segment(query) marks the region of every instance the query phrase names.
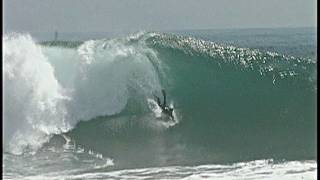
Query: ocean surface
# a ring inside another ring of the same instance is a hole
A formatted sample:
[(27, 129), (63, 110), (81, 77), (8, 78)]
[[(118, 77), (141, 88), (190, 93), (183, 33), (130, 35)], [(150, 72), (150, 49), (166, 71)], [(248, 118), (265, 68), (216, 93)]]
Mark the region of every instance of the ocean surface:
[[(316, 96), (317, 84), (315, 28), (284, 28), (276, 29), (195, 30), (164, 32), (149, 32), (143, 31), (127, 34), (91, 33), (93, 34), (59, 33), (58, 41), (53, 41), (51, 36), (23, 33), (6, 33), (3, 37), (4, 50), (3, 61), (4, 109), (3, 120), (3, 178), (8, 179), (224, 179), (316, 179), (317, 168), (316, 155)], [(161, 97), (161, 89), (166, 89), (168, 102), (174, 109), (174, 120), (170, 120), (163, 114), (154, 99), (154, 95)]]

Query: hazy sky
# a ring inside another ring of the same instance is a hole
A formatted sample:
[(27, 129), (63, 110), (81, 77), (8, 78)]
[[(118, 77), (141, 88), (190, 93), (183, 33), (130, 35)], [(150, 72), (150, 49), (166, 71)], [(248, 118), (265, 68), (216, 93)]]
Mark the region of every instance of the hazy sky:
[(276, 27), (297, 27), (316, 26), (316, 0), (4, 0), (4, 29), (8, 31), (51, 32), (56, 29), (63, 32), (99, 32), (147, 30), (170, 30), (193, 29), (224, 28)]

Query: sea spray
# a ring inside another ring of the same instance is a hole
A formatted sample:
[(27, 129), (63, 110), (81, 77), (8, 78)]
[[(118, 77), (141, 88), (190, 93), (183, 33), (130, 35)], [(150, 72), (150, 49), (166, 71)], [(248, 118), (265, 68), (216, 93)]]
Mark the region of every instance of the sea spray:
[(146, 97), (152, 95), (150, 94), (160, 88), (157, 72), (155, 70), (148, 55), (150, 55), (156, 59), (151, 50), (150, 50), (145, 47), (135, 46), (115, 41), (98, 40), (96, 41), (90, 41), (86, 42), (77, 49), (80, 57), (80, 63), (74, 82), (72, 98), (73, 100), (69, 106), (71, 110), (70, 111), (77, 116), (76, 119), (88, 120), (103, 115), (112, 115), (121, 112), (125, 107), (129, 98), (136, 96)]
[[(84, 144), (106, 156), (111, 155), (115, 160), (116, 166), (124, 168), (154, 166), (162, 166), (180, 164), (209, 163), (225, 163), (268, 158), (283, 159), (309, 159), (314, 157), (315, 141), (314, 121), (315, 117), (315, 61), (308, 58), (297, 58), (270, 52), (264, 52), (254, 49), (221, 45), (216, 43), (195, 38), (161, 33), (146, 33), (135, 38), (119, 39), (108, 40), (116, 44), (130, 45), (140, 53), (143, 49), (137, 49), (142, 44), (146, 44), (145, 48), (150, 49), (155, 52), (157, 60), (161, 62), (161, 71), (156, 71), (161, 83), (161, 87), (165, 89), (168, 95), (168, 100), (174, 102), (174, 111), (178, 112), (179, 122), (167, 128), (162, 128), (158, 110), (152, 106), (153, 96), (148, 97), (149, 104), (139, 104), (147, 99), (137, 96), (120, 113), (113, 116), (95, 118), (87, 122), (79, 123), (76, 128), (71, 131), (69, 135), (75, 138), (78, 143)], [(147, 107), (147, 111), (141, 111), (138, 107)], [(153, 62), (155, 71), (159, 67)], [(136, 92), (131, 88), (128, 92)], [(162, 97), (159, 92), (157, 96)], [(91, 139), (96, 139), (93, 143)]]
[[(25, 141), (27, 145), (19, 145), (21, 152), (25, 152), (31, 144), (38, 150), (35, 155), (26, 157), (5, 154), (5, 170), (9, 176), (12, 171), (16, 179), (21, 173), (28, 177), (38, 173), (40, 177), (48, 177), (50, 173), (54, 176), (65, 174), (65, 178), (77, 174), (84, 177), (108, 177), (108, 174), (101, 174), (97, 172), (120, 169), (161, 166), (169, 167), (178, 165), (182, 167), (189, 165), (203, 169), (197, 164), (210, 164), (214, 167), (232, 163), (239, 164), (250, 161), (259, 163), (259, 159), (275, 159), (270, 164), (270, 168), (279, 161), (281, 165), (290, 167), (283, 173), (291, 173), (296, 161), (304, 166), (304, 160), (311, 160), (315, 159), (315, 118), (316, 62), (312, 59), (294, 57), (242, 47), (227, 46), (191, 37), (160, 33), (147, 33), (143, 32), (122, 38), (93, 40), (70, 46), (71, 42), (60, 42), (53, 45), (36, 44), (29, 38), (28, 42), (39, 49), (43, 61), (48, 63), (54, 70), (52, 74), (60, 88), (59, 93), (64, 98), (57, 98), (57, 109), (64, 109), (63, 114), (57, 121), (53, 119), (51, 123), (64, 119), (57, 127), (64, 130), (45, 133), (41, 140), (50, 139), (48, 143)], [(166, 89), (168, 102), (172, 102), (179, 121), (171, 126), (164, 126), (166, 119), (159, 118), (161, 114), (149, 103), (154, 101), (154, 94), (161, 97), (160, 89)], [(7, 85), (5, 97), (5, 106), (14, 108), (5, 109), (6, 113), (11, 111), (17, 113), (20, 107), (7, 102), (6, 97), (12, 97), (8, 93), (20, 88), (18, 84), (11, 86)], [(11, 67), (7, 60), (13, 57), (7, 53), (3, 62), (6, 71), (5, 78), (9, 79), (11, 72), (21, 72), (19, 64)], [(37, 132), (51, 126), (37, 127), (35, 122), (33, 133), (20, 135), (21, 139), (27, 139)], [(312, 160), (310, 168), (304, 169), (297, 174), (314, 173), (316, 167)], [(22, 127), (16, 126), (10, 131), (13, 133), (21, 131)], [(61, 132), (70, 138), (70, 143), (61, 136)], [(114, 166), (105, 166), (109, 157)], [(4, 40), (7, 43), (24, 35)], [(265, 163), (266, 171), (269, 172), (269, 163)], [(219, 176), (219, 172), (213, 172), (212, 177)], [(95, 152), (99, 157), (93, 156), (88, 152)], [(206, 168), (202, 175), (212, 170)], [(29, 95), (24, 99), (35, 99)], [(4, 119), (5, 127), (7, 122), (11, 119)], [(260, 177), (258, 169), (255, 175)], [(178, 170), (172, 167), (173, 173)], [(252, 166), (248, 163), (244, 168)], [(224, 173), (228, 173), (229, 165)], [(24, 62), (18, 59), (14, 62)], [(15, 45), (20, 48), (21, 43)], [(28, 47), (24, 51), (33, 49)], [(100, 155), (106, 159), (99, 159)], [(154, 171), (148, 168), (148, 172)], [(294, 172), (292, 176), (298, 175)]]
[(70, 129), (65, 118), (67, 112), (63, 102), (69, 99), (63, 93), (63, 88), (61, 87), (54, 74), (54, 69), (50, 64), (42, 52), (41, 48), (33, 42), (32, 38), (28, 35), (21, 35), (13, 34), (4, 37), (4, 57), (3, 59), (4, 69), (4, 146), (5, 150), (17, 154), (21, 154), (26, 149), (33, 151), (41, 146), (43, 142), (46, 142), (52, 134), (58, 134), (66, 131)]
[(137, 103), (147, 104), (147, 97), (161, 88), (157, 71), (160, 67), (154, 68), (154, 64), (159, 65), (157, 54), (143, 44), (128, 44), (127, 39), (119, 40), (100, 40), (84, 42), (78, 49), (70, 49), (50, 47), (42, 47), (34, 42), (29, 35), (5, 35), (4, 40), (5, 47), (4, 51), (5, 111), (4, 121), (5, 127), (5, 141), (6, 151), (17, 154), (21, 154), (28, 149), (33, 152), (49, 139), (51, 135), (66, 132), (76, 125), (81, 120), (85, 121), (100, 116), (113, 115), (121, 112), (127, 105), (129, 99), (144, 98), (145, 100)]

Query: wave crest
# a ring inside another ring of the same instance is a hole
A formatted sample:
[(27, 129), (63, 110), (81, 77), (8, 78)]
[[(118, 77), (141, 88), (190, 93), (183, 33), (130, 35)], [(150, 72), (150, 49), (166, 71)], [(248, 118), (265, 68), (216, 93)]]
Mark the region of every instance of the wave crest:
[(4, 135), (6, 151), (16, 154), (21, 154), (28, 149), (32, 152), (36, 150), (54, 134), (58, 134), (70, 130), (81, 120), (88, 120), (100, 116), (113, 115), (119, 113), (127, 106), (128, 100), (138, 96), (146, 100), (152, 93), (161, 88), (158, 76), (158, 70), (153, 67), (160, 64), (155, 53), (143, 43), (130, 45), (126, 39), (86, 41), (78, 49), (37, 45), (29, 35), (14, 34), (4, 36), (4, 74), (5, 86), (4, 93), (5, 99), (4, 124), (5, 128)]
[[(4, 35), (4, 56), (3, 60), (4, 68), (4, 136), (5, 150), (15, 154), (20, 154), (29, 149), (34, 152), (53, 134), (59, 134), (73, 129), (80, 120), (87, 121), (100, 116), (110, 116), (129, 111), (138, 118), (140, 114), (150, 110), (147, 100), (153, 97), (153, 93), (165, 87), (177, 106), (177, 110), (183, 114), (185, 125), (191, 129), (203, 124), (201, 131), (191, 131), (200, 137), (206, 132), (212, 132), (207, 124), (220, 123), (220, 127), (214, 132), (224, 134), (228, 126), (225, 122), (237, 119), (250, 122), (260, 118), (261, 114), (264, 122), (269, 122), (272, 126), (277, 124), (279, 113), (285, 121), (290, 119), (291, 127), (295, 129), (300, 119), (295, 119), (295, 113), (303, 114), (309, 123), (312, 119), (313, 109), (304, 107), (314, 107), (313, 103), (315, 84), (315, 62), (309, 59), (289, 57), (270, 52), (266, 53), (250, 49), (219, 45), (215, 43), (194, 38), (166, 34), (141, 32), (127, 37), (107, 40), (106, 39), (86, 41), (74, 46), (69, 43), (52, 45), (36, 44), (29, 35)], [(215, 107), (214, 113), (203, 107)], [(228, 110), (217, 108), (228, 104)], [(306, 130), (309, 126), (300, 128), (302, 133)], [(197, 113), (192, 113), (196, 103)], [(253, 116), (251, 109), (258, 111)], [(296, 97), (295, 102), (291, 102), (292, 97)], [(278, 106), (277, 110), (273, 110), (274, 106)], [(202, 120), (195, 122), (194, 118)], [(252, 115), (248, 120), (247, 114)], [(213, 123), (212, 117), (217, 118)], [(303, 94), (307, 97), (298, 96)], [(214, 96), (214, 100), (209, 98)]]

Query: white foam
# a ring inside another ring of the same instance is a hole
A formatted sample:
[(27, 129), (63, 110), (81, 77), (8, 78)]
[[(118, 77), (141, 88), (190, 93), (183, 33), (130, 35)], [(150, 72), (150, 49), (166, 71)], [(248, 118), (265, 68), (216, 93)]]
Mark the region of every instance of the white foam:
[(68, 130), (68, 125), (65, 121), (66, 110), (63, 101), (68, 98), (63, 94), (63, 89), (55, 78), (54, 69), (49, 63), (39, 47), (34, 43), (29, 35), (12, 35), (4, 37), (4, 59), (3, 57), (4, 70), (4, 149), (15, 154), (22, 154), (24, 149), (28, 149), (32, 151), (40, 147), (48, 139), (50, 134), (59, 133)]
[(247, 180), (252, 179), (277, 180), (296, 180), (301, 179), (310, 180), (317, 179), (317, 165), (315, 161), (291, 161), (280, 163), (275, 163), (271, 160), (256, 160), (256, 161), (236, 163), (228, 165), (211, 164), (196, 166), (181, 166), (161, 167), (137, 169), (132, 169), (104, 172), (92, 172), (77, 174), (68, 173), (66, 174), (51, 174), (28, 177), (25, 179), (98, 179), (186, 179), (184, 180), (203, 179), (232, 180), (239, 179)]
[(156, 90), (161, 89), (158, 77), (158, 67), (156, 71), (153, 65), (160, 65), (155, 53), (144, 44), (138, 44), (130, 45), (127, 39), (101, 40), (84, 42), (78, 49), (67, 49), (59, 47), (44, 47), (36, 44), (29, 35), (14, 34), (4, 36), (4, 56), (3, 60), (4, 68), (4, 150), (18, 155), (29, 149), (33, 152), (49, 139), (52, 134), (58, 134), (70, 130), (81, 120), (89, 120), (98, 116), (113, 115), (122, 111), (126, 107), (129, 97), (139, 96), (142, 102)]
[[(167, 115), (163, 115), (162, 110), (154, 99), (152, 99), (148, 98), (147, 101), (148, 101), (148, 105), (151, 110), (154, 114), (155, 118), (156, 117), (155, 121), (153, 121), (150, 123), (156, 127), (156, 128), (160, 128), (163, 127), (168, 128), (173, 126), (179, 123), (179, 120), (175, 110), (173, 112), (173, 120), (169, 120), (169, 116), (168, 118)], [(170, 108), (174, 108), (173, 103), (172, 101), (169, 105)]]

